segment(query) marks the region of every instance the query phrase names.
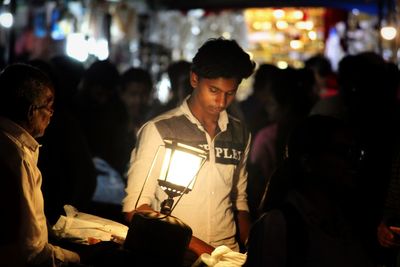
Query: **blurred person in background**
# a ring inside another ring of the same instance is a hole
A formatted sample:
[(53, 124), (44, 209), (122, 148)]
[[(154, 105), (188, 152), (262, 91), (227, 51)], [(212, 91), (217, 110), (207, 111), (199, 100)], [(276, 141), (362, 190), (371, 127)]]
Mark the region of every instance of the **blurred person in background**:
[[(306, 118), (313, 104), (315, 97), (315, 93), (313, 89), (315, 82), (313, 74), (309, 69), (296, 69), (288, 68), (286, 69), (277, 69), (274, 75), (269, 76), (268, 81), (265, 81), (263, 90), (266, 98), (264, 108), (267, 112), (269, 124), (258, 131), (253, 139), (250, 155), (250, 159), (248, 163), (249, 170), (248, 187), (249, 202), (253, 217), (256, 218), (260, 208), (264, 205), (262, 197), (266, 194), (271, 192), (271, 190), (275, 190), (273, 184), (281, 181), (271, 181), (271, 176), (275, 172), (276, 168), (282, 164), (285, 153), (285, 148), (289, 134), (296, 125)], [(263, 73), (265, 65), (261, 65), (258, 71)], [(266, 192), (267, 188), (269, 192)]]
[(278, 267), (299, 266), (303, 267), (314, 266), (335, 267), (339, 266), (358, 267), (370, 267), (375, 266), (362, 240), (358, 235), (349, 214), (354, 211), (354, 204), (351, 196), (357, 190), (356, 183), (364, 153), (359, 147), (352, 128), (341, 120), (327, 116), (315, 115), (307, 118), (292, 131), (288, 143), (288, 153), (285, 165), (280, 167), (284, 169), (285, 177), (279, 177), (287, 181), (285, 196), (282, 202), (270, 207), (252, 226), (248, 244), (248, 255), (245, 267), (263, 267), (271, 266)]

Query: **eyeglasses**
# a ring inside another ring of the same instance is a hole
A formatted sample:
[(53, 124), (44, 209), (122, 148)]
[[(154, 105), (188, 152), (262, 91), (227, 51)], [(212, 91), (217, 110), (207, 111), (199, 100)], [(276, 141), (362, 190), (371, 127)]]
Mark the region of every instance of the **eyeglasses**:
[(48, 112), (49, 112), (50, 115), (53, 115), (54, 111), (53, 106), (52, 108), (52, 104), (44, 104), (46, 105), (42, 105), (40, 106), (34, 105), (33, 108), (37, 110), (44, 109)]

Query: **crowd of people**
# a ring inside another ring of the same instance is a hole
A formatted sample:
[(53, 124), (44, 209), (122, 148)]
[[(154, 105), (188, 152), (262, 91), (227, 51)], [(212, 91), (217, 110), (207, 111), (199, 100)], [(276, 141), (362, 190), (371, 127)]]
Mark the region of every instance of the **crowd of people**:
[[(234, 40), (218, 38), (205, 41), (191, 62), (184, 61), (172, 62), (167, 71), (171, 84), (169, 102), (164, 105), (155, 98), (153, 77), (148, 70), (134, 66), (121, 72), (111, 61), (96, 61), (87, 68), (66, 56), (56, 56), (49, 61), (37, 60), (12, 63), (4, 67), (0, 75), (0, 176), (4, 182), (0, 192), (1, 214), (0, 266), (100, 266), (110, 262), (101, 257), (93, 257), (93, 251), (72, 246), (67, 249), (51, 240), (51, 227), (64, 212), (64, 205), (69, 204), (81, 211), (104, 217), (128, 225), (135, 214), (145, 211), (159, 211), (161, 201), (167, 197), (157, 184), (157, 171), (147, 177), (157, 150), (168, 139), (181, 142), (206, 151), (208, 157), (191, 192), (183, 196), (173, 213), (191, 227), (193, 234), (187, 249), (197, 257), (223, 245), (236, 252), (246, 253), (247, 259), (243, 266), (400, 266), (397, 257), (400, 247), (400, 201), (399, 140), (400, 120), (399, 105), (400, 71), (396, 65), (386, 61), (377, 53), (369, 52), (346, 56), (340, 61), (337, 72), (332, 70), (329, 60), (322, 55), (317, 55), (305, 61), (305, 67), (281, 69), (266, 63), (257, 65)], [(107, 243), (107, 247), (93, 246), (98, 251), (112, 251), (113, 262), (129, 265), (136, 259), (124, 253), (116, 253), (115, 247)], [(241, 81), (252, 76), (252, 94), (244, 101), (238, 102), (235, 97)]]

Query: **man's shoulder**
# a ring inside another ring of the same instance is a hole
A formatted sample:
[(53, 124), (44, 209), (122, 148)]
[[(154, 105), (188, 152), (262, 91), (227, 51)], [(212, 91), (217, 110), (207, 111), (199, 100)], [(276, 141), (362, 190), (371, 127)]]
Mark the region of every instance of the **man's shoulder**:
[(245, 127), (245, 125), (243, 121), (241, 120), (243, 119), (241, 119), (236, 116), (232, 114), (227, 112), (229, 122), (238, 124), (242, 126), (243, 127)]
[(169, 129), (169, 131), (174, 131), (178, 130), (183, 126), (181, 125), (187, 124), (187, 120), (185, 114), (178, 107), (165, 112), (149, 120), (143, 125), (142, 126), (139, 132), (140, 133), (156, 130), (156, 129), (160, 132), (161, 129)]
[(230, 114), (228, 114), (229, 126), (229, 128), (233, 131), (237, 133), (242, 133), (245, 139), (247, 139), (248, 138), (250, 133), (245, 123), (240, 119)]
[(180, 108), (181, 107), (176, 107), (171, 109), (170, 109), (154, 117), (147, 122), (150, 123), (154, 123), (163, 120), (168, 119), (181, 115), (183, 115), (183, 113)]
[(0, 153), (0, 161), (4, 161), (11, 162), (15, 161), (20, 162), (24, 156), (23, 155), (24, 153), (20, 145), (8, 135), (2, 131), (0, 131), (0, 148), (1, 146)]
[(182, 111), (178, 107), (169, 110), (161, 114), (160, 114), (149, 120), (141, 127), (143, 128), (147, 127), (150, 125), (157, 125), (157, 124), (169, 121), (173, 121), (180, 117), (184, 115)]

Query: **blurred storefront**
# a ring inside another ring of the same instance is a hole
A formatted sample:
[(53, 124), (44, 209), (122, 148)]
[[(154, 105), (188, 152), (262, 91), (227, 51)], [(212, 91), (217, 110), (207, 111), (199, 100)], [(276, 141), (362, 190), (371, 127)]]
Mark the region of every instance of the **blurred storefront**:
[[(290, 66), (297, 68), (303, 66), (304, 60), (315, 54), (321, 53), (327, 55), (332, 61), (334, 68), (343, 55), (367, 51), (375, 51), (383, 54), (386, 59), (398, 63), (398, 35), (391, 40), (384, 40), (379, 33), (381, 26), (396, 25), (398, 13), (396, 7), (391, 0), (379, 2), (369, 1), (374, 8), (362, 10), (350, 6), (346, 8), (302, 6), (286, 7), (281, 6), (233, 7), (229, 5), (222, 7), (175, 9), (156, 4), (164, 1), (89, 1), (11, 1), (3, 1), (0, 19), (0, 45), (4, 53), (3, 61), (22, 58), (48, 58), (57, 54), (66, 54), (88, 64), (98, 59), (111, 59), (122, 70), (130, 66), (140, 66), (150, 70), (157, 79), (171, 61), (183, 59), (190, 60), (200, 45), (208, 38), (222, 36), (235, 39), (249, 52), (258, 63), (266, 62), (276, 64), (281, 67)], [(7, 21), (6, 13), (14, 14), (13, 22)]]

